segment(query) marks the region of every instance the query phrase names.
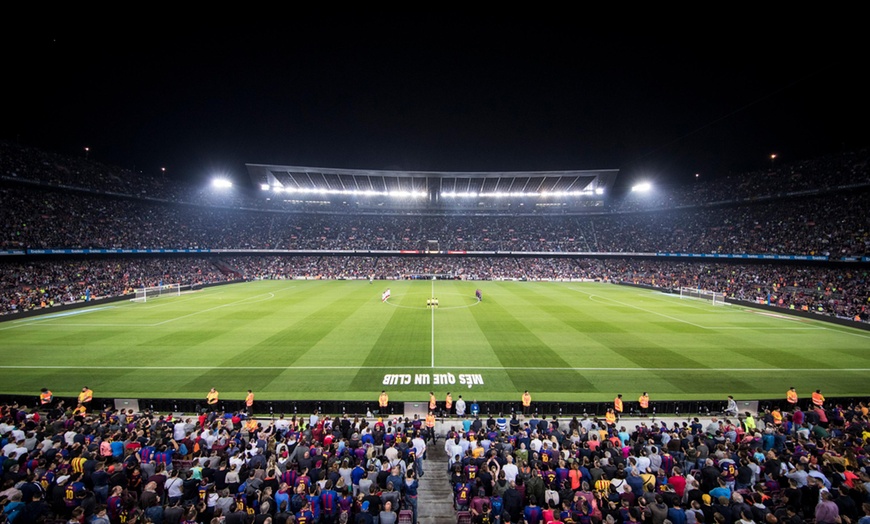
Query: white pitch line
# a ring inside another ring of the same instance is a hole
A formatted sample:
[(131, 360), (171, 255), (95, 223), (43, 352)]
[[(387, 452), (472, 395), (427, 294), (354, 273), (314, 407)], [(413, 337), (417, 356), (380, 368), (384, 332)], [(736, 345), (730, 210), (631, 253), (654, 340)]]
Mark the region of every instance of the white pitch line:
[(68, 370), (82, 369), (147, 371), (148, 370), (212, 370), (216, 369), (235, 370), (272, 370), (276, 369), (295, 370), (352, 370), (367, 369), (371, 370), (430, 369), (458, 370), (467, 369), (490, 370), (500, 371), (505, 370), (553, 371), (607, 371), (630, 372), (678, 371), (689, 372), (770, 372), (775, 371), (798, 372), (869, 372), (870, 368), (714, 368), (689, 368), (685, 367), (651, 368), (625, 367), (539, 367), (465, 366), (461, 365), (451, 366), (295, 366), (147, 366), (63, 366), (41, 365), (0, 365), (0, 369), (45, 369)]
[[(827, 330), (862, 338), (870, 338), (870, 335), (837, 329), (826, 325), (816, 325), (815, 327), (797, 328), (785, 328), (777, 327), (773, 328), (751, 327), (712, 327), (704, 329), (715, 329), (719, 330), (724, 329), (738, 330), (742, 329), (751, 330)], [(754, 309), (738, 305), (740, 311), (754, 313), (781, 320), (792, 323), (804, 322), (819, 323), (826, 324), (826, 320), (816, 319), (809, 319), (802, 317), (791, 317), (785, 314), (780, 314), (764, 313)], [(640, 296), (647, 296), (654, 299), (663, 300), (663, 297), (676, 297), (676, 295), (662, 293), (658, 296), (652, 294), (648, 295), (639, 293)], [(707, 309), (692, 305), (693, 308), (705, 310)], [(646, 311), (643, 308), (638, 308)]]
[(570, 288), (573, 290), (585, 294), (590, 297), (591, 301), (595, 302), (594, 298), (599, 298), (605, 300), (621, 305), (639, 310), (666, 318), (675, 321), (691, 325), (703, 329), (709, 330), (711, 328), (681, 319), (653, 311), (631, 304), (626, 303), (609, 298), (596, 295), (574, 288)]
[(708, 329), (723, 330), (742, 330), (763, 331), (767, 330), (778, 331), (795, 331), (818, 330), (824, 330), (824, 327), (762, 327), (740, 326), (724, 326), (720, 327), (712, 327)]
[[(236, 305), (242, 303), (255, 303), (263, 301), (270, 300), (275, 297), (275, 293), (270, 292), (259, 295), (257, 295), (226, 304), (221, 305), (173, 318), (160, 322), (148, 325), (148, 327), (154, 327), (162, 325), (182, 319), (208, 312), (219, 309)], [(259, 297), (266, 297), (262, 299), (252, 301), (250, 300)]]
[[(593, 302), (596, 298), (605, 300), (636, 309), (652, 314), (664, 317), (676, 321), (688, 324), (702, 329), (709, 330), (774, 330), (776, 331), (789, 330), (801, 331), (806, 330), (815, 330), (830, 329), (821, 326), (809, 327), (796, 327), (792, 328), (772, 327), (771, 328), (761, 327), (731, 326), (705, 326), (667, 315), (634, 305), (615, 300), (610, 298), (592, 294), (572, 287), (572, 290), (588, 295)], [(783, 319), (787, 321), (793, 321), (790, 319)], [(864, 336), (859, 334), (858, 336)]]
[[(182, 319), (222, 308), (236, 305), (242, 303), (254, 303), (272, 299), (275, 295), (271, 292), (246, 298), (234, 302), (213, 307), (163, 321), (149, 324), (134, 324), (128, 323), (124, 324), (98, 323), (71, 323), (65, 322), (54, 324), (46, 324), (52, 320), (59, 320), (56, 318), (49, 318), (41, 320), (32, 321), (25, 324), (20, 324), (4, 328), (0, 328), (0, 330), (10, 329), (38, 324), (40, 328), (51, 327), (57, 327), (64, 328), (73, 326), (78, 327), (154, 327), (162, 325)], [(252, 298), (266, 297), (255, 301), (251, 301)]]
[(841, 334), (851, 335), (863, 338), (870, 338), (870, 335), (861, 333), (858, 333), (842, 330), (824, 326), (820, 329), (825, 329), (831, 331)]
[[(434, 313), (435, 307), (431, 307), (431, 367), (435, 369), (435, 345), (434, 336), (435, 332), (434, 319)], [(434, 298), (434, 278), (431, 283), (431, 297)]]

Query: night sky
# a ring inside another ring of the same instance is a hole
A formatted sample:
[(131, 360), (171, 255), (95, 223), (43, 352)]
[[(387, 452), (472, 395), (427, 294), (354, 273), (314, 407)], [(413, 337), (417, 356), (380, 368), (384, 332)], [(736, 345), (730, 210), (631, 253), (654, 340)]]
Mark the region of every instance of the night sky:
[(0, 130), (1, 139), (71, 155), (82, 155), (88, 145), (90, 158), (152, 174), (165, 165), (169, 176), (200, 180), (218, 172), (246, 182), (245, 162), (350, 168), (449, 171), (517, 171), (589, 169), (620, 169), (623, 184), (642, 177), (673, 183), (769, 167), (771, 152), (779, 156), (776, 162), (790, 162), (869, 145), (866, 44), (846, 31), (829, 31), (823, 36), (801, 24), (758, 23), (687, 29), (684, 22), (634, 29), (582, 20), (556, 20), (425, 17), (294, 18), (291, 22), (208, 26), (204, 24), (162, 29), (49, 24), (3, 37), (6, 102)]

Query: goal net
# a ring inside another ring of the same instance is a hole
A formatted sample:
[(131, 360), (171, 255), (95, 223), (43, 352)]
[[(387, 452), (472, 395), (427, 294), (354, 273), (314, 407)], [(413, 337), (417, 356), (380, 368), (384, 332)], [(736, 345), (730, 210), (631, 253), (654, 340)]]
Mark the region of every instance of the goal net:
[(175, 283), (158, 286), (137, 288), (135, 298), (130, 299), (135, 302), (146, 302), (162, 296), (179, 296), (181, 291), (182, 286), (178, 283)]
[(717, 292), (695, 288), (687, 287), (680, 287), (680, 299), (689, 298), (705, 300), (710, 302), (714, 305), (725, 305), (725, 293)]

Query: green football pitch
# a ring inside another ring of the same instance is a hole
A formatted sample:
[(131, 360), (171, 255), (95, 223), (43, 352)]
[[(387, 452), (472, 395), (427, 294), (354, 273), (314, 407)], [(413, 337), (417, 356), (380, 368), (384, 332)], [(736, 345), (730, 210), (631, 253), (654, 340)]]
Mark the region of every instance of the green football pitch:
[[(523, 390), (530, 390), (534, 401), (604, 401), (621, 392), (630, 401), (646, 390), (654, 400), (722, 399), (730, 393), (738, 399), (783, 398), (787, 388), (794, 385), (803, 396), (820, 387), (826, 396), (870, 394), (870, 333), (828, 323), (736, 306), (719, 306), (632, 287), (592, 283), (416, 281), (261, 281), (221, 286), (141, 303), (125, 301), (0, 323), (0, 393), (36, 395), (41, 387), (50, 387), (56, 395), (73, 396), (86, 384), (100, 397), (202, 399), (211, 386), (217, 387), (223, 400), (241, 399), (250, 387), (259, 399), (375, 400), (383, 388), (394, 401), (426, 400), (431, 389), (441, 401), (448, 390), (467, 399), (518, 401)], [(426, 308), (426, 299), (435, 296), (440, 303), (437, 309)], [(384, 303), (380, 298), (388, 287), (392, 296)], [(474, 290), (481, 289), (484, 301), (477, 302)]]

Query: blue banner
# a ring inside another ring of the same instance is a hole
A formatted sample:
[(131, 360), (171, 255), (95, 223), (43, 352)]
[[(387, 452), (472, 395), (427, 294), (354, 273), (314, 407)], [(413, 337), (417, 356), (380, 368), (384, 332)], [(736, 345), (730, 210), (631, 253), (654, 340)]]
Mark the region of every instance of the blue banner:
[(827, 261), (831, 258), (827, 256), (799, 255), (784, 255), (762, 254), (735, 254), (713, 253), (656, 253), (657, 257), (695, 258), (732, 259), (761, 260), (781, 260), (804, 261)]

